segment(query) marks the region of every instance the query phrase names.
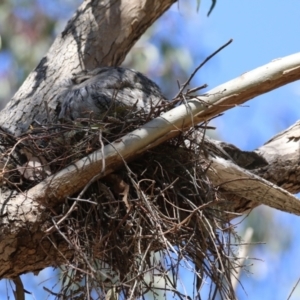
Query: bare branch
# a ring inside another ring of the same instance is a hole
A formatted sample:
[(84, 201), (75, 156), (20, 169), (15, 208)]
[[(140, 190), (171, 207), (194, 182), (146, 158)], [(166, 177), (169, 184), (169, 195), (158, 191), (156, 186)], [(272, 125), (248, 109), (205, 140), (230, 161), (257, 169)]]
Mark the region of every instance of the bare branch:
[[(296, 215), (300, 215), (300, 200), (285, 190), (266, 180), (246, 170), (239, 167), (232, 162), (219, 157), (215, 158), (210, 156), (210, 160), (212, 161), (211, 166), (208, 170), (208, 175), (212, 182), (221, 189), (226, 190), (226, 192), (252, 201), (257, 203), (257, 205), (262, 204), (287, 212), (292, 213)], [(249, 207), (252, 209), (253, 205)], [(247, 212), (245, 209), (243, 213)]]
[[(236, 105), (239, 105), (252, 98), (300, 78), (300, 52), (274, 61), (217, 87), (204, 95), (188, 101), (187, 105), (183, 104), (167, 112), (136, 130), (100, 150), (93, 153), (54, 175), (49, 177), (44, 181), (29, 190), (26, 196), (20, 195), (21, 199), (28, 197), (43, 203), (54, 205), (58, 202), (62, 201), (65, 197), (79, 190), (88, 183), (90, 179), (102, 171), (103, 158), (105, 158), (106, 168), (102, 175), (102, 177), (112, 172), (122, 165), (124, 160), (128, 161), (147, 150), (164, 142), (186, 130), (200, 122), (204, 121)], [(275, 204), (280, 210), (281, 204)], [(286, 208), (292, 212), (294, 208)], [(298, 214), (298, 209), (294, 212)]]
[(252, 172), (278, 185), (292, 193), (296, 193), (300, 192), (300, 120), (289, 128), (275, 136), (256, 151), (260, 155), (268, 162), (268, 166), (257, 169)]
[(238, 77), (211, 90), (201, 97), (196, 98), (203, 101), (203, 105), (207, 107), (207, 109), (199, 109), (199, 111), (194, 118), (195, 123), (210, 119), (210, 118), (231, 108), (241, 104), (253, 98), (292, 82), (300, 79), (300, 52), (299, 52), (292, 55), (276, 59), (269, 63), (256, 69), (245, 73)]

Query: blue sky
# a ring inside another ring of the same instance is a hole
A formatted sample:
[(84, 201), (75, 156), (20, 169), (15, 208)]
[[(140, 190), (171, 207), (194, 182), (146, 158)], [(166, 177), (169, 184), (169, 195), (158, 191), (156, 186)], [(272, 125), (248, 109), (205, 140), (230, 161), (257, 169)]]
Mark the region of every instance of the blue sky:
[[(199, 40), (199, 52), (204, 46), (212, 52), (231, 38), (235, 41), (224, 50), (201, 71), (199, 75), (211, 88), (269, 62), (274, 59), (300, 51), (300, 36), (298, 32), (300, 28), (300, 3), (296, 1), (273, 1), (269, 0), (261, 1), (232, 1), (218, 0), (216, 7), (209, 18), (204, 17), (211, 2), (207, 0), (201, 2), (200, 14), (190, 11), (188, 16), (184, 15), (185, 21), (190, 23), (189, 27), (192, 27), (190, 38), (194, 40)], [(259, 146), (276, 133), (294, 123), (300, 117), (300, 86), (299, 82), (276, 90), (248, 102), (249, 107), (241, 107), (230, 110), (223, 116), (216, 121), (219, 132), (224, 140), (231, 142), (242, 148), (251, 150)]]
[[(292, 54), (300, 51), (300, 1), (273, 1), (269, 0), (261, 1), (232, 1), (218, 0), (216, 7), (208, 19), (205, 15), (209, 8), (210, 2), (202, 0), (199, 15), (192, 11), (182, 15), (183, 21), (188, 28), (186, 39), (186, 43), (197, 49), (197, 42), (199, 51), (204, 47), (209, 54), (233, 37), (233, 43), (219, 54), (200, 71), (198, 84), (205, 82), (212, 88), (277, 58)], [(259, 224), (268, 228), (272, 233), (267, 240), (261, 240), (267, 244), (255, 248), (251, 256), (261, 260), (250, 261), (254, 266), (250, 269), (250, 273), (242, 277), (244, 287), (247, 294), (239, 287), (238, 292), (239, 299), (279, 299), (286, 299), (300, 276), (300, 239), (299, 234), (300, 218), (264, 207), (259, 214), (265, 218)], [(260, 146), (275, 134), (291, 125), (300, 118), (300, 82), (298, 81), (247, 102), (244, 106), (232, 109), (214, 121), (220, 138), (245, 150), (252, 150)], [(298, 287), (290, 299), (300, 299), (300, 287)], [(285, 233), (291, 236), (291, 242), (283, 245)]]
[[(269, 62), (274, 59), (300, 51), (300, 1), (293, 0), (281, 1), (234, 0), (230, 1), (218, 0), (215, 8), (209, 18), (205, 17), (210, 5), (210, 0), (202, 0), (199, 13), (196, 12), (196, 0), (191, 2), (191, 9), (185, 10), (176, 4), (169, 13), (177, 15), (177, 21), (182, 23), (182, 27), (178, 34), (172, 32), (175, 40), (180, 39), (193, 54), (192, 66), (196, 67), (204, 57), (214, 51), (233, 37), (234, 42), (204, 67), (196, 77), (195, 84), (207, 83), (212, 88), (244, 73)], [(261, 260), (250, 261), (253, 265), (250, 273), (242, 277), (243, 284), (247, 294), (239, 288), (238, 293), (239, 299), (270, 299), (275, 300), (287, 299), (294, 285), (300, 276), (300, 238), (297, 230), (300, 226), (300, 218), (267, 208), (261, 208), (260, 216), (265, 216), (260, 225), (268, 227), (273, 226), (272, 230), (273, 234), (263, 241), (267, 244), (256, 247), (251, 256)], [(260, 146), (275, 134), (291, 125), (300, 118), (300, 82), (296, 82), (251, 100), (242, 107), (232, 109), (214, 121), (220, 138), (245, 150), (252, 150)], [(283, 237), (285, 231), (291, 235), (291, 242), (282, 247)], [(31, 284), (42, 281), (31, 275), (26, 287), (32, 291)], [(298, 287), (291, 299), (300, 299), (300, 287)], [(45, 280), (49, 274), (45, 270), (43, 274)], [(25, 299), (33, 299), (30, 295)]]

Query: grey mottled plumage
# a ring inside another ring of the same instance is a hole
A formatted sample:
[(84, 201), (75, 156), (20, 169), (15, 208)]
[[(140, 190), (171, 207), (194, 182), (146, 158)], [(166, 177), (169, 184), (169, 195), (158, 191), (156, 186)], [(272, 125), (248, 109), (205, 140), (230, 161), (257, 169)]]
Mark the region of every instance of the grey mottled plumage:
[(117, 67), (105, 67), (99, 68), (92, 71), (84, 71), (71, 78), (66, 85), (59, 90), (58, 95), (58, 100), (61, 104), (61, 109), (59, 115), (59, 120), (74, 120), (78, 118), (82, 118), (91, 117), (99, 119), (111, 108), (126, 107), (130, 107), (133, 111), (142, 109), (146, 112), (149, 112), (151, 108), (159, 103), (164, 97), (156, 84), (142, 74), (138, 72), (129, 69)]

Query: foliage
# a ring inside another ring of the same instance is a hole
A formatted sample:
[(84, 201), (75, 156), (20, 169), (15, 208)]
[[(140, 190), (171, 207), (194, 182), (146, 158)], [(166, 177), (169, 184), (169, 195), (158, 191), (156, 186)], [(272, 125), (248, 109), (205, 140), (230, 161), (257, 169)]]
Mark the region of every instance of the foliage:
[(66, 20), (70, 17), (81, 1), (79, 0), (62, 2), (58, 0), (51, 1), (35, 0), (16, 0), (12, 1), (0, 1), (0, 34), (2, 47), (0, 54), (0, 106), (2, 107), (16, 91), (30, 72), (37, 64), (42, 57), (47, 51), (55, 37), (58, 34)]

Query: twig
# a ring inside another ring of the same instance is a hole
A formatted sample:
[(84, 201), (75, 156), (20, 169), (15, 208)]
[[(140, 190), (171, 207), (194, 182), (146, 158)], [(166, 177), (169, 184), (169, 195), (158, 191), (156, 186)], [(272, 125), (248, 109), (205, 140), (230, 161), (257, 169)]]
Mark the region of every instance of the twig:
[(25, 292), (31, 294), (31, 293), (25, 290), (21, 279), (19, 275), (18, 277), (14, 278), (13, 281), (15, 285), (16, 290), (14, 291), (13, 291), (15, 298), (15, 300), (25, 300)]
[(183, 85), (177, 94), (174, 98), (175, 99), (180, 95), (187, 86), (198, 71), (202, 66), (206, 64), (209, 60), (226, 47), (230, 44), (232, 43), (233, 39), (230, 39), (230, 40), (214, 52), (205, 59), (194, 71), (190, 76), (186, 82)]
[(300, 282), (300, 278), (299, 278), (296, 283), (291, 292), (287, 299), (287, 300), (291, 300), (290, 299), (295, 289), (299, 283)]

